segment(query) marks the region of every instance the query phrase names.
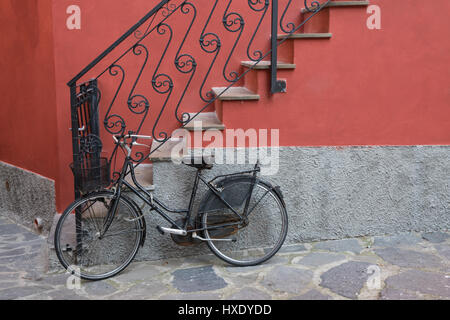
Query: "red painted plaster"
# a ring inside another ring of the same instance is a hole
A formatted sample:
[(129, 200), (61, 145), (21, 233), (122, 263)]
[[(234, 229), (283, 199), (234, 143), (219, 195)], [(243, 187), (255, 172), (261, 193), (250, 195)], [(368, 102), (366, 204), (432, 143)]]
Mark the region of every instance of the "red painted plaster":
[[(268, 71), (257, 71), (242, 82), (262, 95), (260, 102), (227, 102), (215, 105), (227, 127), (280, 129), (281, 146), (405, 145), (448, 145), (450, 141), (450, 67), (450, 23), (447, 16), (450, 9), (449, 0), (434, 0), (432, 6), (422, 0), (371, 0), (372, 4), (379, 5), (382, 13), (382, 30), (369, 30), (365, 24), (369, 16), (364, 8), (333, 8), (317, 17), (317, 21), (305, 28), (304, 32), (330, 32), (334, 36), (329, 40), (288, 40), (280, 50), (280, 57), (297, 65), (296, 71), (280, 71), (279, 77), (288, 80), (288, 93), (271, 96), (268, 92)], [(12, 156), (15, 144), (2, 142), (1, 158), (56, 179), (58, 209), (63, 209), (73, 198), (73, 181), (69, 166), (72, 159), (69, 94), (66, 83), (140, 18), (158, 1), (138, 0), (52, 0), (53, 21), (49, 17), (16, 24), (17, 30), (8, 25), (14, 22), (17, 14), (10, 5), (3, 15), (9, 17), (4, 28), (11, 37), (2, 37), (1, 48), (7, 48), (9, 79), (2, 78), (2, 89), (9, 88), (5, 105), (28, 106), (29, 113), (4, 109), (3, 114), (12, 121), (2, 129), (2, 137), (13, 131), (17, 140), (26, 143)], [(223, 52), (205, 88), (227, 85), (222, 76), (223, 66), (236, 35), (224, 32), (220, 14), (215, 19), (219, 24), (214, 28), (224, 41)], [(211, 56), (198, 55), (201, 65), (181, 111), (194, 112), (203, 106), (198, 96), (198, 89)], [(193, 28), (193, 37), (187, 40), (184, 52), (199, 53), (198, 38), (213, 2), (204, 0), (205, 5), (198, 7), (198, 21)], [(143, 133), (151, 134), (151, 124), (162, 100), (152, 92), (150, 83), (155, 66), (150, 66), (139, 89), (152, 97), (152, 115)], [(82, 9), (82, 30), (66, 30), (66, 7), (76, 4)], [(170, 131), (178, 125), (173, 116), (175, 104), (170, 103), (158, 128)], [(106, 77), (98, 82), (104, 94), (101, 107), (104, 115), (115, 81)], [(238, 46), (227, 70), (243, 71), (239, 61), (248, 59), (244, 44)], [(267, 19), (253, 47), (267, 50), (270, 37), (270, 28)], [(188, 19), (179, 17), (170, 24), (174, 27), (174, 43), (179, 44)], [(158, 56), (164, 45), (164, 37), (152, 39), (151, 60)], [(162, 71), (173, 72), (173, 61), (178, 46), (170, 48)], [(43, 28), (47, 31), (52, 24), (54, 44), (49, 36), (36, 42), (35, 33)], [(288, 20), (298, 22), (300, 18), (297, 14), (303, 1), (294, 1)], [(257, 19), (247, 20), (243, 39), (250, 39)], [(48, 8), (50, 1), (17, 0), (10, 3), (39, 3), (39, 8)], [(28, 63), (36, 53), (36, 43), (47, 53), (36, 56), (38, 63)], [(84, 80), (94, 76), (112, 61), (107, 61), (87, 75)], [(234, 9), (248, 8), (247, 1), (235, 1)], [(120, 98), (123, 113), (126, 108), (126, 92)], [(130, 80), (138, 74), (130, 69), (128, 76)], [(31, 66), (36, 70), (47, 72), (27, 73)], [(138, 62), (128, 62), (124, 65), (138, 67)], [(180, 74), (173, 78), (181, 82), (184, 78)], [(124, 90), (131, 88), (132, 81), (124, 85)], [(21, 21), (25, 20), (23, 8), (19, 7), (22, 16)], [(20, 34), (26, 41), (15, 41)], [(221, 14), (227, 1), (222, 1)], [(22, 44), (26, 46), (26, 50), (19, 50)], [(32, 126), (28, 129), (24, 127), (26, 122)], [(27, 67), (19, 65), (26, 60)], [(105, 152), (111, 148), (107, 142)]]
[(55, 180), (59, 175), (56, 110), (56, 103), (53, 36), (52, 23), (52, 0), (35, 0), (31, 1), (15, 0), (2, 0), (0, 7), (0, 28), (1, 32), (0, 41), (0, 68), (1, 72), (0, 83), (1, 97), (0, 160), (4, 161), (40, 174)]

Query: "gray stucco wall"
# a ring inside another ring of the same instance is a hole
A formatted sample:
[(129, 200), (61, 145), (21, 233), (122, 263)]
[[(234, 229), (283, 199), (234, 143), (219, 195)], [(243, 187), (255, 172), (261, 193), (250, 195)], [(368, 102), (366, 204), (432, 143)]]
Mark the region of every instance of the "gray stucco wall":
[(41, 218), (43, 222), (43, 233), (48, 233), (52, 225), (54, 216), (56, 212), (55, 201), (55, 190), (54, 181), (34, 173), (11, 165), (0, 161), (0, 209), (2, 213), (14, 221), (27, 227), (34, 230), (34, 222), (35, 218)]
[[(450, 146), (418, 146), (416, 147), (350, 147), (342, 148), (326, 147), (320, 148), (284, 147), (279, 149), (279, 172), (275, 175), (262, 178), (282, 187), (289, 215), (289, 231), (286, 244), (290, 244), (308, 241), (400, 233), (410, 231), (448, 230), (450, 225)], [(185, 208), (190, 198), (191, 184), (194, 178), (195, 170), (183, 165), (176, 165), (170, 162), (157, 162), (154, 167), (155, 195), (172, 208)], [(140, 250), (137, 259), (142, 260), (195, 255), (209, 252), (205, 245), (191, 248), (179, 247), (171, 241), (170, 237), (159, 235), (154, 226), (159, 225), (168, 225), (155, 214), (151, 213), (147, 215), (148, 232), (146, 245)], [(212, 171), (204, 172), (211, 177), (220, 174), (251, 168), (251, 165), (216, 165)], [(204, 192), (207, 188), (203, 187), (200, 192)]]

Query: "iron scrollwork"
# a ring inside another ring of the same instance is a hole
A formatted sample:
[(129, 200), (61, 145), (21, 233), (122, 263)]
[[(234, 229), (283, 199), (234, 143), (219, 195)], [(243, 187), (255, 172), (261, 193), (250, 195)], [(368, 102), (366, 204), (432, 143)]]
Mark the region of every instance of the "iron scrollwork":
[(183, 91), (175, 109), (175, 116), (176, 120), (182, 124), (188, 123), (191, 119), (190, 118), (190, 114), (185, 112), (180, 117), (178, 113), (182, 102), (191, 84), (196, 72), (197, 68), (197, 63), (195, 59), (191, 54), (185, 53), (181, 53), (184, 46), (187, 38), (191, 31), (194, 23), (197, 17), (197, 10), (195, 6), (190, 2), (184, 2), (180, 10), (182, 14), (187, 15), (192, 12), (192, 18), (179, 48), (176, 55), (174, 63), (176, 68), (180, 73), (185, 74), (190, 74), (189, 79)]
[(244, 30), (245, 22), (241, 14), (234, 12), (229, 12), (231, 4), (232, 4), (233, 0), (229, 0), (228, 4), (223, 17), (223, 25), (227, 31), (233, 33), (237, 33), (238, 35), (226, 60), (225, 65), (223, 71), (223, 75), (226, 81), (233, 83), (238, 81), (239, 73), (235, 71), (230, 71), (227, 75), (227, 70), (229, 63), (242, 36)]
[[(114, 82), (114, 91), (107, 95), (109, 99), (103, 120), (104, 129), (111, 135), (121, 135), (129, 133), (140, 134), (150, 113), (154, 116), (153, 123), (149, 126), (153, 139), (163, 145), (170, 137), (168, 131), (160, 127), (167, 108), (173, 110), (176, 123), (186, 126), (226, 91), (240, 80), (262, 60), (273, 54), (274, 48), (272, 42), (272, 51), (266, 52), (257, 47), (257, 40), (270, 9), (279, 4), (276, 0), (247, 0), (247, 11), (241, 6), (242, 11), (233, 9), (233, 0), (222, 0), (218, 0), (201, 2), (197, 0), (163, 0), (158, 6), (117, 42), (113, 47), (127, 39), (134, 36), (134, 44), (126, 50), (95, 78), (95, 82), (109, 76)], [(295, 32), (312, 17), (298, 25), (285, 21), (288, 12), (292, 7), (292, 0), (289, 0), (280, 17), (272, 17), (272, 30), (274, 22), (281, 31), (288, 34)], [(232, 59), (243, 41), (247, 41), (245, 54), (254, 64), (241, 74), (235, 70), (231, 70)], [(102, 147), (99, 133), (87, 132), (81, 141), (81, 152), (90, 154), (98, 152)], [(214, 94), (212, 90), (205, 89), (209, 83), (221, 54), (224, 62), (223, 69), (217, 70), (217, 74), (221, 74), (218, 80), (224, 82), (228, 85), (222, 93)], [(192, 92), (205, 104), (198, 112), (193, 114), (183, 111), (183, 101)], [(129, 128), (126, 120), (127, 116), (120, 113), (116, 107), (123, 95), (126, 100), (126, 109), (133, 117), (138, 116), (136, 128)], [(327, 6), (330, 1), (304, 0), (305, 8), (312, 16)], [(193, 35), (199, 17), (200, 5), (202, 10), (208, 10), (200, 35)], [(148, 156), (141, 152), (135, 152), (133, 160), (138, 164), (144, 161)], [(151, 47), (151, 42), (143, 42), (150, 37), (162, 44), (159, 49)], [(228, 49), (224, 49), (227, 45), (220, 36), (225, 33), (232, 35)], [(72, 100), (81, 103), (89, 96), (81, 92)], [(95, 60), (90, 66), (94, 66), (108, 56), (111, 50)], [(193, 38), (198, 40), (197, 53), (194, 46), (185, 46)], [(150, 81), (145, 80), (145, 74), (149, 68), (153, 70)], [(252, 28), (248, 39), (244, 39), (244, 33), (248, 27)], [(98, 104), (100, 99), (100, 91), (96, 90), (98, 95), (93, 101)], [(287, 39), (275, 41), (277, 47)], [(83, 70), (75, 79), (79, 79), (87, 71)], [(246, 16), (254, 25), (246, 25)], [(121, 94), (128, 86), (130, 91), (125, 94)], [(175, 20), (178, 28), (172, 27)], [(197, 88), (193, 88), (194, 83), (198, 83)], [(130, 64), (129, 59), (137, 62)], [(72, 80), (71, 92), (74, 92)], [(156, 107), (156, 101), (162, 104)], [(205, 2), (210, 6), (205, 9)], [(137, 70), (130, 70), (130, 65)], [(214, 31), (213, 27), (221, 27)], [(168, 57), (174, 53), (173, 59)], [(214, 23), (215, 18), (221, 19)], [(201, 62), (204, 68), (199, 68)]]
[(211, 22), (212, 17), (216, 10), (219, 0), (215, 0), (209, 15), (202, 31), (200, 38), (200, 46), (203, 51), (209, 54), (215, 54), (211, 62), (204, 78), (201, 84), (199, 89), (200, 97), (204, 102), (209, 103), (214, 100), (214, 95), (212, 91), (209, 91), (204, 94), (203, 91), (206, 83), (217, 60), (217, 58), (220, 53), (222, 45), (220, 37), (216, 33), (208, 32), (206, 31)]
[(123, 68), (119, 65), (113, 64), (108, 69), (109, 75), (115, 77), (121, 74), (120, 82), (116, 91), (109, 106), (104, 119), (104, 126), (107, 131), (108, 132), (113, 135), (123, 135), (126, 129), (126, 124), (125, 119), (121, 116), (117, 114), (111, 114), (112, 108), (114, 105), (118, 95), (123, 85), (125, 78), (125, 72)]
[(248, 0), (249, 7), (254, 11), (257, 12), (262, 12), (260, 20), (259, 20), (256, 28), (250, 40), (247, 50), (247, 55), (251, 61), (259, 62), (263, 57), (263, 52), (260, 50), (255, 50), (251, 53), (251, 48), (264, 20), (270, 6), (270, 1), (268, 0), (263, 1), (261, 0)]
[[(291, 22), (285, 23), (286, 16), (291, 6), (293, 0), (289, 0), (281, 16), (280, 21), (280, 27), (283, 32), (287, 34), (291, 34), (295, 32), (299, 29), (306, 23), (309, 21), (312, 16), (305, 20), (304, 22), (297, 26), (295, 23)], [(328, 5), (331, 0), (326, 0), (323, 4), (319, 1), (315, 0), (304, 0), (304, 6), (306, 11), (310, 13), (315, 14), (322, 10), (322, 9)]]

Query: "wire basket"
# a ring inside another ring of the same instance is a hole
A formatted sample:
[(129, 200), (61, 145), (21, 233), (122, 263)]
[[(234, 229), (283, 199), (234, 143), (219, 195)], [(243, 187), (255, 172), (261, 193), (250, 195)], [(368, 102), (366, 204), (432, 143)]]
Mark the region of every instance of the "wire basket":
[(102, 189), (108, 187), (111, 183), (110, 164), (107, 158), (93, 158), (89, 159), (86, 159), (77, 163), (72, 163), (70, 166), (75, 177), (76, 185), (76, 189), (84, 194)]

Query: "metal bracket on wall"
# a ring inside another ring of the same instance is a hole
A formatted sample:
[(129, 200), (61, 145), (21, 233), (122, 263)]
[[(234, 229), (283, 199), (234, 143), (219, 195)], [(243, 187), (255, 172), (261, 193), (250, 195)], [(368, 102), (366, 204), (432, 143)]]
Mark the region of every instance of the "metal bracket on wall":
[(272, 86), (272, 93), (286, 93), (287, 91), (287, 81), (285, 80), (277, 80), (277, 78), (275, 82)]

